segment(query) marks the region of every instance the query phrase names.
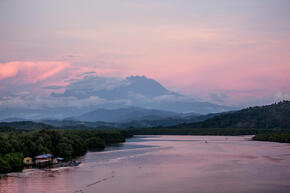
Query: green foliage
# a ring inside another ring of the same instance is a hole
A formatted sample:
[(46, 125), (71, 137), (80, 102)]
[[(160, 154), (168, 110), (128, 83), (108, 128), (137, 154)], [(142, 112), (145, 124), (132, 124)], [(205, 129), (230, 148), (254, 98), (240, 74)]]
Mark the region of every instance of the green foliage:
[(251, 128), (262, 129), (290, 129), (290, 101), (284, 101), (270, 105), (258, 107), (251, 107), (238, 111), (227, 113), (222, 114), (198, 123), (184, 124), (175, 127), (182, 128), (234, 128), (247, 129)]
[(289, 131), (290, 129), (290, 101), (282, 101), (284, 102), (276, 103), (271, 105), (259, 107), (252, 107), (239, 111), (221, 114), (198, 123), (184, 124), (179, 125), (171, 127), (162, 127), (139, 129), (131, 129), (131, 132), (138, 135), (254, 135), (262, 133), (273, 133)]
[(74, 151), (71, 144), (69, 143), (62, 142), (58, 144), (56, 148), (56, 152), (59, 154), (56, 154), (67, 159), (71, 158), (73, 154), (73, 150)]
[(140, 135), (254, 135), (262, 133), (274, 133), (281, 132), (290, 131), (290, 101), (282, 101), (284, 102), (276, 103), (271, 105), (259, 107), (252, 107), (244, 109), (240, 111), (226, 113), (218, 115), (201, 122), (188, 124), (183, 124), (170, 127), (143, 128), (137, 129), (129, 129), (133, 134)]
[(9, 143), (7, 139), (0, 139), (0, 156), (2, 153), (2, 155), (6, 154), (10, 152), (13, 152), (13, 146)]
[(0, 124), (0, 133), (3, 132), (7, 132), (15, 130), (15, 129), (12, 128), (7, 126), (1, 126)]
[(23, 167), (22, 163), (23, 161), (23, 157), (34, 157), (41, 154), (45, 154), (49, 153), (55, 156), (65, 158), (65, 160), (69, 160), (75, 157), (83, 155), (87, 152), (88, 147), (91, 148), (103, 148), (107, 145), (123, 142), (125, 141), (125, 137), (128, 137), (132, 135), (127, 131), (110, 131), (88, 130), (54, 130), (45, 129), (41, 130), (27, 132), (19, 131), (14, 131), (0, 134), (0, 173), (4, 173), (17, 171), (21, 171)]
[(259, 134), (253, 137), (253, 140), (262, 141), (269, 141), (285, 143), (290, 143), (290, 132), (284, 132), (280, 133), (267, 133)]
[(3, 155), (2, 153), (0, 156), (0, 173), (4, 173), (13, 172), (11, 171), (17, 172), (22, 171), (23, 167), (22, 163), (23, 159), (23, 157), (22, 153), (18, 153), (20, 152), (16, 153), (10, 153)]
[(34, 122), (30, 121), (16, 121), (14, 122), (0, 122), (0, 133), (2, 129), (4, 133), (5, 129), (6, 131), (17, 130), (34, 130), (45, 129), (52, 128), (52, 126), (41, 123)]
[(23, 167), (22, 162), (23, 162), (23, 158), (24, 158), (22, 153), (18, 152), (14, 153), (10, 153), (5, 155), (6, 159), (7, 161), (8, 159), (8, 162), (11, 168), (13, 168), (13, 170), (19, 172), (17, 171), (22, 171)]
[(100, 139), (102, 138), (96, 137), (92, 137), (87, 140), (86, 141), (87, 145), (89, 149), (103, 149), (105, 148), (105, 144), (104, 140)]
[(250, 135), (254, 135), (264, 133), (285, 132), (289, 131), (290, 130), (276, 129), (256, 129), (254, 128), (250, 129), (230, 128), (170, 128), (172, 127), (168, 128), (161, 127), (159, 128), (149, 128), (135, 129), (131, 129), (131, 132), (135, 135), (216, 135), (231, 136)]
[(98, 137), (102, 139), (105, 143), (105, 145), (112, 145), (110, 144), (125, 142), (125, 138), (129, 136), (128, 132), (124, 131), (109, 131), (91, 130), (67, 130), (62, 132), (68, 132), (74, 135), (76, 135), (85, 140), (86, 140), (92, 137)]
[(5, 156), (1, 155), (0, 156), (0, 174), (8, 173), (9, 172), (13, 171), (10, 165), (8, 160), (7, 160)]

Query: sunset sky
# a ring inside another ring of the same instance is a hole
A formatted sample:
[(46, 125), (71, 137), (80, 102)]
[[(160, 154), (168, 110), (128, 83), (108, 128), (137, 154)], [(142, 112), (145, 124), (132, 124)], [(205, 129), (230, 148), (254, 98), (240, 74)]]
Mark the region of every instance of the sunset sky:
[(8, 100), (19, 100), (19, 96), (28, 95), (39, 95), (47, 96), (52, 92), (60, 91), (73, 80), (91, 76), (124, 78), (131, 75), (143, 75), (159, 82), (167, 88), (198, 100), (211, 102), (225, 105), (240, 106), (268, 103), (279, 100), (290, 98), (290, 0), (284, 0), (20, 0), (0, 0), (0, 104)]

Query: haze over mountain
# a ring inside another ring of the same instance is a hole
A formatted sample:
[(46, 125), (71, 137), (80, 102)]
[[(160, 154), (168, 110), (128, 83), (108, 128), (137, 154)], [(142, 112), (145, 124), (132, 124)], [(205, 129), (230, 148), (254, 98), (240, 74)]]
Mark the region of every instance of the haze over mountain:
[[(105, 118), (106, 111), (105, 109), (116, 109), (132, 107), (137, 107), (147, 109), (157, 109), (165, 111), (180, 112), (191, 112), (199, 114), (216, 113), (236, 109), (231, 107), (223, 106), (207, 102), (201, 102), (185, 96), (176, 92), (172, 92), (164, 87), (158, 82), (144, 76), (131, 76), (124, 79), (116, 78), (109, 78), (89, 75), (73, 81), (63, 88), (63, 92), (55, 92), (56, 89), (47, 97), (38, 96), (37, 100), (22, 101), (22, 106), (6, 106), (0, 110), (0, 119), (15, 118), (21, 118), (34, 120), (47, 118), (52, 119), (62, 119), (68, 117), (75, 117), (98, 109), (104, 109), (97, 112), (99, 117), (103, 114), (103, 118), (98, 118), (92, 119), (95, 121), (121, 121), (116, 119), (117, 115), (113, 118)], [(148, 115), (148, 111), (146, 116), (157, 116), (156, 111), (151, 111)], [(138, 112), (141, 118), (144, 115), (140, 112)], [(32, 101), (33, 101), (33, 105), (29, 105)], [(159, 116), (163, 117), (162, 112)], [(82, 120), (89, 120), (85, 119), (83, 116)], [(122, 115), (119, 113), (119, 118)]]

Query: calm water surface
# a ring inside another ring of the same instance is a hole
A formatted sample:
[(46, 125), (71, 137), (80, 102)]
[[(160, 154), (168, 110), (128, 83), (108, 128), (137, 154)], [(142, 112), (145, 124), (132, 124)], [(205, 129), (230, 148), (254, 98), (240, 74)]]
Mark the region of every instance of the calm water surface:
[(25, 193), (59, 192), (72, 193), (82, 192), (89, 193), (290, 193), (290, 145), (277, 143), (249, 141), (250, 137), (197, 136), (138, 136), (128, 140), (122, 145), (115, 147), (110, 147), (102, 152), (91, 152), (86, 154), (82, 161), (81, 165), (77, 167), (47, 171), (27, 171), (0, 180), (0, 193), (8, 192), (14, 193), (18, 192)]

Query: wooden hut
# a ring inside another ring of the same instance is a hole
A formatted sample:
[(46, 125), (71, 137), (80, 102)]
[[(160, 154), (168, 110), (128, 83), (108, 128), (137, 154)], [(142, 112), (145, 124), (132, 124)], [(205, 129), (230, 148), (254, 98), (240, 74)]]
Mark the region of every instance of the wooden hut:
[(53, 156), (50, 154), (44, 154), (42, 155), (36, 156), (35, 159), (35, 164), (38, 168), (47, 167), (51, 167), (52, 165), (52, 160)]

